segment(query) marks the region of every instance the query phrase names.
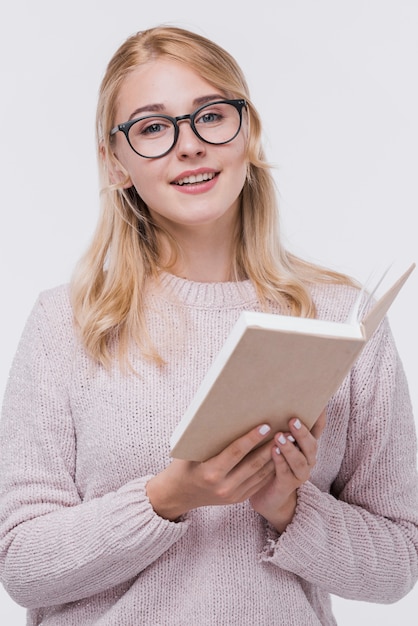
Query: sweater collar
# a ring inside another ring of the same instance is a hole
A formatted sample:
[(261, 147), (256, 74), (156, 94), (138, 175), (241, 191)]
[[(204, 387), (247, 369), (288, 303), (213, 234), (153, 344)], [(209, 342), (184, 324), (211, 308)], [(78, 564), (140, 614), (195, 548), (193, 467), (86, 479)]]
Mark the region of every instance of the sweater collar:
[(213, 308), (219, 308), (224, 309), (229, 308), (242, 307), (248, 305), (257, 306), (257, 296), (253, 285), (250, 280), (239, 281), (237, 282), (204, 283), (192, 281), (165, 272), (161, 272), (158, 285), (153, 285), (158, 288), (152, 290), (155, 296), (166, 301), (180, 303), (186, 306), (208, 309)]

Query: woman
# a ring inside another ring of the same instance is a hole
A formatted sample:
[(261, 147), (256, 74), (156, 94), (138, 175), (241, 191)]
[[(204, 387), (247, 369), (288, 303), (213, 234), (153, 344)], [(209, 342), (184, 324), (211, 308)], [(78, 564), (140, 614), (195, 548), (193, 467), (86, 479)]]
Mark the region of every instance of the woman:
[(290, 420), (288, 433), (271, 433), (263, 423), (204, 464), (169, 459), (169, 437), (241, 310), (261, 310), (338, 320), (345, 319), (358, 291), (348, 278), (308, 264), (286, 252), (278, 238), (277, 211), (273, 182), (260, 145), (261, 126), (241, 71), (229, 54), (207, 39), (179, 28), (161, 27), (131, 36), (111, 59), (101, 86), (97, 118), (98, 144), (103, 184), (103, 208), (96, 234), (69, 287), (59, 287), (41, 295), (29, 319), (16, 356), (5, 397), (2, 422), (1, 525), (1, 580), (13, 598), (28, 608), (28, 624), (169, 625), (334, 624), (329, 594), (376, 602), (394, 602), (410, 591), (418, 576), (418, 521), (415, 432), (406, 382), (386, 319), (371, 341), (311, 432), (298, 420)]

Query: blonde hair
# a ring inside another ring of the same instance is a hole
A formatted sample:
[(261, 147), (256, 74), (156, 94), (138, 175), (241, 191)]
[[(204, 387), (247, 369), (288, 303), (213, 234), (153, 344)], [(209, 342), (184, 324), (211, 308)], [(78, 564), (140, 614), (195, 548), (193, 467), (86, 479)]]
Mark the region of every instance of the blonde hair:
[[(280, 243), (276, 189), (261, 144), (261, 124), (259, 116), (251, 102), (247, 84), (241, 70), (232, 56), (218, 45), (198, 34), (175, 27), (162, 26), (140, 32), (128, 38), (115, 53), (106, 70), (99, 93), (96, 126), (102, 194), (102, 209), (96, 231), (90, 246), (78, 265), (73, 277), (71, 291), (75, 320), (85, 347), (94, 360), (107, 366), (115, 355), (114, 346), (118, 346), (117, 354), (121, 360), (126, 359), (129, 342), (135, 340), (145, 357), (162, 362), (148, 335), (144, 314), (146, 285), (151, 278), (157, 278), (161, 267), (158, 238), (165, 235), (152, 221), (146, 205), (133, 187), (123, 188), (123, 183), (112, 184), (110, 173), (113, 165), (124, 171), (113, 154), (110, 130), (114, 126), (118, 95), (125, 77), (139, 66), (152, 59), (163, 57), (185, 64), (227, 97), (246, 99), (249, 127), (247, 143), (248, 174), (241, 194), (240, 223), (237, 230), (231, 274), (235, 281), (246, 277), (252, 281), (264, 310), (272, 302), (284, 304), (291, 315), (313, 317), (316, 313), (309, 289), (309, 283), (321, 281), (350, 283), (350, 279), (340, 274), (317, 267), (287, 252)], [(171, 241), (174, 259), (176, 253), (175, 242)]]

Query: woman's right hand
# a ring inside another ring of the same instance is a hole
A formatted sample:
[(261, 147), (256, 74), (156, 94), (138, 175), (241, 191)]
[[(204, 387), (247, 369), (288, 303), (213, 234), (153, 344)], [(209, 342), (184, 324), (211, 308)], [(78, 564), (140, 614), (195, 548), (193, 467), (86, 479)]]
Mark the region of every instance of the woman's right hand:
[[(169, 466), (147, 482), (147, 495), (156, 513), (166, 519), (174, 521), (192, 509), (204, 506), (233, 504), (245, 501), (269, 482), (274, 474), (275, 468), (271, 453), (272, 446), (271, 437), (267, 437), (271, 430), (266, 424), (256, 428), (236, 440), (216, 456), (204, 462), (196, 462), (173, 459)], [(267, 439), (266, 443), (258, 445)]]

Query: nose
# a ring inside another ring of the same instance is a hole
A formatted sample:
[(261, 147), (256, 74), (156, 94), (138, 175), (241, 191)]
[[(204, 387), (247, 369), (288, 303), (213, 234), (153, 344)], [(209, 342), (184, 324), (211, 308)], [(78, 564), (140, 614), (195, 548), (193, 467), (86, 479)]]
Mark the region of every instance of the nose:
[(177, 153), (180, 158), (186, 158), (200, 155), (205, 153), (205, 143), (195, 134), (188, 119), (184, 119), (182, 120), (178, 120), (179, 133), (176, 145), (176, 149)]

